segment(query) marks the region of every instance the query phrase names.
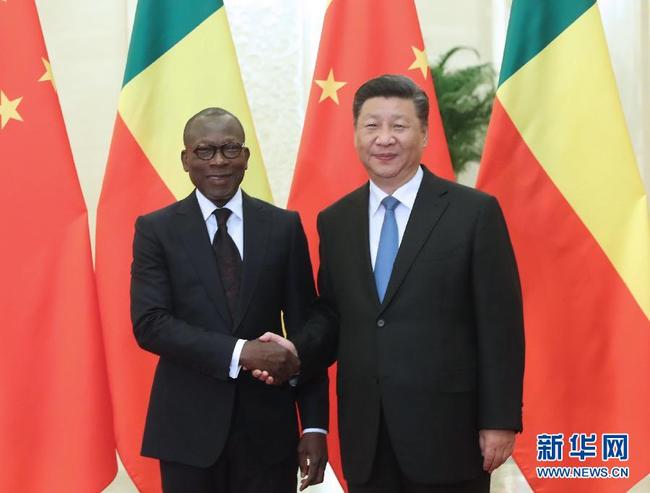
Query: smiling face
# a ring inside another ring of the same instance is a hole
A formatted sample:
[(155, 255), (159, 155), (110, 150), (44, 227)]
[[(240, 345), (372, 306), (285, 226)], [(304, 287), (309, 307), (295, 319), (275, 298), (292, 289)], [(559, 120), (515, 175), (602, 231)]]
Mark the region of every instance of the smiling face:
[(427, 129), (423, 127), (417, 115), (415, 106), (412, 100), (395, 97), (373, 97), (365, 101), (361, 107), (355, 127), (355, 148), (372, 181), (385, 192), (390, 194), (414, 176), (420, 163), (424, 148), (427, 142)]
[(198, 190), (216, 205), (220, 207), (224, 205), (233, 197), (243, 179), (250, 154), (249, 150), (244, 147), (238, 158), (226, 158), (220, 150), (210, 160), (202, 160), (193, 152), (198, 148), (205, 146), (221, 146), (227, 143), (244, 144), (244, 134), (240, 125), (230, 114), (223, 115), (199, 117), (193, 121), (185, 136), (185, 148), (181, 153), (181, 158), (184, 170), (188, 172), (191, 180)]

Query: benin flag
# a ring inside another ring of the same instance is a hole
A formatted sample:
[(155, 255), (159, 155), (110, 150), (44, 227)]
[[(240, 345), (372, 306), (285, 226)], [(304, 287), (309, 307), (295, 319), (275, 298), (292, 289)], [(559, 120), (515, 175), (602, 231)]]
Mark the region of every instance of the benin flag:
[[(623, 492), (650, 473), (650, 231), (647, 202), (622, 113), (598, 9), (595, 0), (514, 0), (499, 85), (477, 186), (498, 197), (505, 212), (520, 269), (524, 296), (527, 352), (524, 397), (524, 433), (518, 440), (515, 459), (534, 490), (553, 492)], [(594, 470), (564, 470), (574, 474), (622, 475), (624, 479), (543, 479), (543, 466), (575, 466)], [(620, 467), (629, 468), (629, 479), (625, 471), (613, 470)]]
[[(299, 211), (308, 237), (314, 268), (318, 266), (318, 238), (316, 228), (316, 216), (322, 209), (369, 180), (354, 147), (352, 104), (354, 93), (367, 80), (388, 73), (405, 75), (411, 78), (427, 93), (430, 103), (429, 130), (429, 143), (422, 160), (433, 172), (445, 178), (453, 179), (453, 173), (416, 11), (413, 0), (330, 0), (325, 17), (317, 59), (288, 207)], [(329, 443), (330, 461), (339, 479), (343, 482), (338, 441), (336, 411), (335, 374), (333, 368), (330, 372), (330, 401), (332, 421), (330, 426)]]
[(246, 145), (251, 149), (251, 159), (243, 186), (251, 195), (270, 200), (270, 193), (240, 73), (223, 3), (216, 0), (139, 0), (109, 158), (98, 209), (96, 259), (99, 294), (112, 396), (117, 447), (124, 465), (140, 490), (146, 492), (160, 490), (158, 462), (140, 457), (140, 448), (151, 382), (157, 358), (139, 348), (133, 336), (129, 313), (129, 276), (134, 222), (137, 216), (155, 210), (187, 195), (194, 188), (182, 168), (180, 157), (183, 127), (188, 118), (205, 107), (218, 106), (232, 112), (241, 120), (247, 136)]
[(25, 493), (101, 491), (116, 474), (116, 467), (110, 405), (88, 229), (87, 213), (73, 161), (34, 1), (0, 2), (0, 167), (5, 185), (0, 197), (3, 237), (0, 250), (0, 491)]

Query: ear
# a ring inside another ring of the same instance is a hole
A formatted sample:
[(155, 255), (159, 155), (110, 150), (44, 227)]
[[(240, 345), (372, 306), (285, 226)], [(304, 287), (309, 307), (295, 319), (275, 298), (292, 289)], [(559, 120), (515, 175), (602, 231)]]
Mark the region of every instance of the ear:
[(248, 147), (244, 147), (242, 151), (244, 153), (243, 157), (244, 161), (244, 169), (247, 170), (248, 168), (248, 161), (250, 157), (250, 151)]
[(429, 135), (428, 126), (423, 129), (423, 147), (426, 147), (428, 144), (428, 137)]
[(354, 128), (353, 139), (353, 143), (354, 147), (357, 151), (358, 153), (359, 147), (359, 139), (360, 139), (358, 131), (356, 126), (356, 124)]
[(188, 158), (186, 149), (183, 149), (180, 155), (184, 171), (187, 172), (189, 171), (189, 166), (187, 162)]

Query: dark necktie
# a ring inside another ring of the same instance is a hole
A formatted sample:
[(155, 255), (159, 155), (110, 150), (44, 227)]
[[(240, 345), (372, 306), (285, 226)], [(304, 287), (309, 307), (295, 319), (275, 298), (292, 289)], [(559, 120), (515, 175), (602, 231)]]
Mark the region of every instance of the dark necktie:
[(220, 276), (226, 296), (231, 317), (234, 321), (240, 288), (242, 265), (242, 259), (235, 243), (227, 230), (227, 221), (232, 211), (226, 208), (218, 208), (214, 212), (218, 224), (218, 228), (213, 241), (213, 248), (215, 252), (217, 262)]

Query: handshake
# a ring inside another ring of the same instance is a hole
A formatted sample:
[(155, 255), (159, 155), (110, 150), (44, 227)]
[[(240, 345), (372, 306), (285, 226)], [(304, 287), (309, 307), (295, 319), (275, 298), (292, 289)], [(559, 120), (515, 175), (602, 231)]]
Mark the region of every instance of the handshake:
[(295, 346), (292, 342), (277, 334), (271, 332), (267, 332), (257, 339), (247, 341), (242, 348), (239, 361), (243, 369), (252, 371), (252, 376), (268, 384), (281, 385), (299, 373), (300, 363)]

